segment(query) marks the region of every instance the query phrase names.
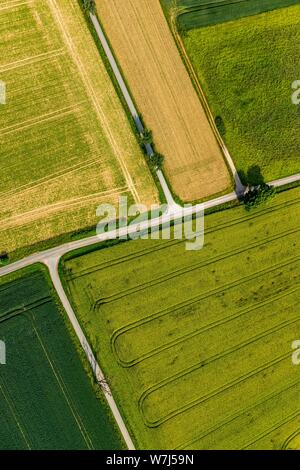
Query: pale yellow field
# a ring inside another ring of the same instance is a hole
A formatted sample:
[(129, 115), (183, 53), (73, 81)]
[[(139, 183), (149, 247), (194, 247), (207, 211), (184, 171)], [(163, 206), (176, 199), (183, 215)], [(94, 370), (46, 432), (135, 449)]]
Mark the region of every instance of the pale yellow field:
[(165, 155), (165, 171), (175, 193), (184, 201), (200, 199), (226, 190), (230, 185), (230, 178), (220, 149), (208, 122), (203, 108), (181, 59), (158, 0), (96, 0), (98, 14), (116, 55), (140, 111), (148, 128), (152, 130), (157, 150)]
[(0, 79), (6, 83), (7, 93), (7, 103), (0, 106), (0, 162), (1, 172), (0, 195), (0, 251), (12, 251), (68, 232), (95, 225), (97, 221), (96, 208), (101, 203), (116, 203), (119, 195), (128, 195), (131, 201), (149, 204), (158, 201), (157, 190), (119, 99), (76, 0), (0, 0)]

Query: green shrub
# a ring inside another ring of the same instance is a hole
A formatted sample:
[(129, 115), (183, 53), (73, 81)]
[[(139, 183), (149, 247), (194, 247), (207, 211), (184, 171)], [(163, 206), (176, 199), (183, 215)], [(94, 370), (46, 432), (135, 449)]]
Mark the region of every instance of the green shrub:
[(93, 14), (95, 14), (96, 10), (95, 1), (93, 0), (82, 0), (84, 10)]
[(150, 144), (150, 146), (153, 142), (152, 131), (148, 129), (144, 129), (144, 131), (142, 135), (140, 137), (140, 145), (144, 146), (148, 144)]
[(216, 116), (215, 119), (215, 123), (218, 130), (221, 136), (224, 137), (226, 133), (226, 130), (224, 122), (221, 116)]
[(244, 196), (244, 202), (246, 210), (250, 211), (257, 207), (261, 205), (266, 204), (273, 199), (276, 193), (276, 189), (275, 188), (264, 183), (258, 187), (254, 187), (248, 190)]
[(9, 260), (9, 256), (7, 252), (5, 251), (1, 252), (0, 253), (0, 265), (3, 264), (1, 265), (8, 263)]
[(161, 170), (163, 166), (164, 160), (164, 156), (159, 153), (154, 153), (150, 158), (150, 162), (154, 169), (159, 169)]

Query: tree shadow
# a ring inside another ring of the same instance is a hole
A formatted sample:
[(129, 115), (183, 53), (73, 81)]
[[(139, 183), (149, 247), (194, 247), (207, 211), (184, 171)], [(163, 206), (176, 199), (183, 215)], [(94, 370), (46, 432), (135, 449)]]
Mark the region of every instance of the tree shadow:
[(239, 170), (238, 173), (241, 181), (244, 186), (257, 186), (265, 184), (265, 181), (260, 168), (258, 165), (252, 165), (247, 171), (247, 173), (242, 170)]

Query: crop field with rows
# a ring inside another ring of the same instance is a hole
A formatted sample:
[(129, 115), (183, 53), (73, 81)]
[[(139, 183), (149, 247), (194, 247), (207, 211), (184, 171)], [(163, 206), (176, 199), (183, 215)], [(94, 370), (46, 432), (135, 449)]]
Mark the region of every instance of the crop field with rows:
[(165, 156), (164, 167), (165, 174), (175, 195), (185, 202), (189, 202), (207, 198), (230, 191), (231, 179), (221, 150), (210, 126), (204, 110), (182, 61), (162, 10), (159, 0), (96, 0), (97, 11), (105, 32), (108, 38), (141, 114), (147, 127), (152, 130), (155, 149)]
[(128, 196), (130, 200), (147, 204), (157, 201), (157, 191), (143, 156), (112, 83), (101, 58), (77, 1), (69, 0), (0, 0), (0, 80), (6, 84), (6, 104), (0, 105), (0, 162), (1, 172), (0, 195), (0, 252), (11, 252), (64, 234), (97, 225), (96, 207), (103, 202), (115, 204), (120, 194)]
[(100, 391), (93, 383), (87, 372), (86, 359), (77, 351), (79, 347), (70, 326), (52, 288), (44, 269), (34, 266), (30, 270), (20, 271), (16, 274), (0, 278), (0, 337), (6, 346), (6, 365), (0, 365), (0, 449), (120, 449), (123, 445)]
[(205, 242), (201, 251), (186, 251), (184, 240), (139, 240), (123, 242), (109, 248), (95, 249), (87, 253), (78, 252), (65, 258), (63, 266), (65, 282), (78, 318), (96, 354), (138, 448), (181, 449), (279, 449), (298, 445), (300, 422), (300, 378), (298, 368), (292, 364), (292, 342), (300, 337), (300, 270), (299, 245), (300, 187), (278, 195), (270, 205), (249, 214), (241, 207), (206, 216)]
[(177, 17), (177, 24), (181, 31), (217, 24), (227, 21), (231, 21), (243, 17), (250, 16), (280, 8), (298, 4), (300, 0), (161, 0), (162, 5), (167, 13)]

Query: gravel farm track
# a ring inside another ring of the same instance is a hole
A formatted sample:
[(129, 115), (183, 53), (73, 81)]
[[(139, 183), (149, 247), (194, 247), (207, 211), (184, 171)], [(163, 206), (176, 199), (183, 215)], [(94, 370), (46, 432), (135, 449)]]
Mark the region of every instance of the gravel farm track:
[(165, 171), (174, 191), (182, 201), (194, 201), (224, 192), (230, 187), (230, 177), (220, 148), (208, 121), (204, 110), (182, 61), (161, 7), (159, 0), (102, 0), (96, 2), (98, 15), (140, 111), (148, 128), (152, 130), (157, 150), (165, 156)]
[[(0, 268), (0, 277), (4, 276), (37, 263), (41, 263), (47, 266), (55, 289), (58, 295), (89, 362), (95, 376), (101, 388), (126, 444), (129, 449), (133, 450), (135, 447), (122, 417), (120, 413), (109, 386), (101, 369), (83, 332), (72, 307), (64, 290), (58, 271), (59, 261), (65, 254), (77, 249), (90, 246), (110, 239), (114, 239), (125, 234), (133, 233), (149, 226), (147, 221), (141, 224), (136, 224), (123, 228), (118, 231), (107, 232), (100, 236), (97, 235), (61, 245), (51, 249), (36, 253), (30, 256)], [(185, 215), (211, 208), (237, 199), (237, 194), (234, 192), (224, 196), (220, 197), (199, 205), (181, 210), (179, 206), (170, 212), (156, 219), (151, 220), (151, 227), (158, 226), (170, 220), (174, 220)], [(300, 174), (299, 174), (270, 183), (276, 187), (283, 186), (296, 182), (300, 180)]]

